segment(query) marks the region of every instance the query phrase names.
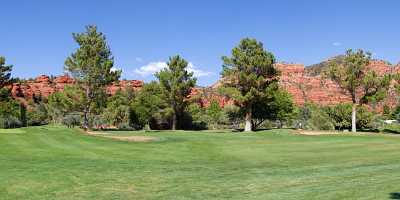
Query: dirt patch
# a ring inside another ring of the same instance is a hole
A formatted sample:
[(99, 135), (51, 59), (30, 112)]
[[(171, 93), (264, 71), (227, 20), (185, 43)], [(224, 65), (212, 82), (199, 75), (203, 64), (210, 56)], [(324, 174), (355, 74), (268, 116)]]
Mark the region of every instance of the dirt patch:
[(149, 136), (104, 136), (102, 137), (110, 138), (123, 141), (141, 142), (146, 142), (153, 141), (157, 140), (157, 138)]
[(159, 138), (148, 136), (115, 136), (109, 133), (104, 132), (100, 132), (86, 131), (88, 132), (84, 132), (89, 135), (101, 137), (113, 139), (123, 141), (140, 142), (146, 142), (155, 141)]
[(295, 132), (296, 134), (305, 135), (309, 135), (313, 136), (318, 135), (334, 135), (343, 134), (343, 132), (331, 131), (312, 131), (300, 130)]

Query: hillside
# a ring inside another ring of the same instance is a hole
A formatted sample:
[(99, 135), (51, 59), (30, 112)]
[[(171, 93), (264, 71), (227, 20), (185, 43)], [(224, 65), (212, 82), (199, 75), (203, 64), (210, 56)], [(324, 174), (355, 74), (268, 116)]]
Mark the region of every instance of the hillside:
[[(329, 68), (329, 64), (332, 62), (334, 62), (338, 64), (342, 64), (344, 60), (344, 55), (337, 55), (339, 56), (335, 56), (328, 59), (319, 63), (311, 65), (305, 67), (305, 73), (310, 76), (316, 76), (321, 75), (321, 73)], [(385, 67), (391, 68), (395, 68), (396, 66), (391, 65), (388, 61), (376, 59), (374, 59), (373, 61), (372, 59), (371, 65), (373, 65), (377, 63), (382, 63), (381, 66), (376, 66), (379, 68), (387, 68)], [(379, 70), (381, 69), (377, 69), (375, 70)]]
[[(333, 60), (339, 63), (343, 61), (343, 56), (337, 56), (326, 61), (306, 67), (301, 64), (287, 64), (279, 63), (275, 65), (281, 72), (280, 83), (281, 87), (285, 88), (293, 97), (295, 104), (299, 105), (303, 105), (306, 101), (313, 102), (320, 105), (331, 105), (352, 101), (349, 97), (343, 94), (343, 90), (335, 83), (329, 80), (325, 80), (320, 75), (322, 71), (328, 67), (328, 62)], [(11, 86), (13, 96), (22, 101), (38, 95), (46, 97), (50, 94), (64, 89), (65, 85), (71, 84), (75, 81), (66, 75), (54, 77), (43, 75), (31, 80), (19, 83), (15, 83)], [(191, 96), (198, 98), (198, 102), (203, 106), (208, 106), (212, 100), (217, 100), (222, 107), (233, 102), (226, 97), (220, 95), (217, 90), (221, 85), (221, 81), (219, 81), (209, 87), (201, 88), (193, 88)], [(400, 65), (393, 66), (387, 62), (374, 59), (366, 69), (375, 71), (380, 75), (391, 73), (396, 73), (400, 72)], [(112, 95), (118, 90), (130, 87), (135, 90), (140, 89), (143, 85), (143, 81), (137, 80), (122, 80), (107, 87), (108, 94)], [(383, 102), (379, 103), (376, 108), (380, 111), (383, 105), (393, 107), (397, 105), (397, 94), (391, 88), (387, 99)]]
[(319, 75), (325, 70), (329, 67), (329, 63), (331, 62), (335, 62), (339, 64), (343, 63), (344, 57), (343, 55), (340, 55), (333, 57), (319, 63), (311, 65), (305, 67), (305, 73), (310, 76), (315, 76)]

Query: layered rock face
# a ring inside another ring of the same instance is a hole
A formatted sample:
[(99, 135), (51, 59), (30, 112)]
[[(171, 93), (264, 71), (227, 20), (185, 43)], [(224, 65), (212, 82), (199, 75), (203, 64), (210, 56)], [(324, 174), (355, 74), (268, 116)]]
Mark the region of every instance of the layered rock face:
[[(348, 93), (341, 88), (334, 82), (319, 75), (311, 75), (303, 64), (287, 64), (279, 63), (274, 66), (281, 72), (279, 83), (281, 87), (285, 89), (291, 94), (296, 105), (301, 106), (305, 104), (306, 102), (313, 103), (324, 106), (333, 105), (341, 103), (351, 103), (351, 98)], [(392, 66), (383, 61), (371, 61), (369, 66), (367, 66), (367, 70), (373, 70), (379, 75), (399, 73), (400, 71), (400, 65)], [(213, 100), (218, 101), (221, 106), (232, 104), (234, 102), (225, 97), (218, 95), (216, 91), (218, 87), (222, 86), (221, 80), (208, 88), (215, 92), (208, 91), (209, 94), (203, 96), (208, 97), (200, 102), (206, 106)], [(382, 111), (383, 106), (386, 105), (393, 108), (397, 105), (398, 98), (394, 88), (394, 82), (389, 89), (387, 98), (383, 101), (375, 105), (371, 105), (371, 108), (379, 112)], [(201, 92), (201, 90), (195, 92)]]
[[(51, 77), (45, 75), (41, 75), (33, 80), (20, 83), (15, 83), (11, 86), (11, 90), (13, 97), (20, 99), (29, 99), (34, 97), (32, 96), (40, 96), (47, 97), (51, 94), (58, 91), (62, 91), (65, 87), (65, 86), (70, 85), (74, 83), (74, 79), (73, 79), (67, 75), (58, 76), (54, 78), (49, 78)], [(123, 81), (116, 82), (110, 85), (106, 88), (107, 93), (111, 95), (115, 94), (115, 92), (119, 90), (123, 90), (130, 87), (134, 90), (140, 89), (143, 85), (143, 81), (137, 80), (121, 80)]]
[[(298, 64), (282, 64), (280, 63), (275, 65), (281, 72), (279, 84), (291, 94), (296, 105), (300, 106), (307, 102), (311, 102), (320, 105), (332, 105), (340, 103), (351, 102), (351, 98), (335, 82), (323, 78), (319, 75), (310, 75), (304, 65)], [(51, 78), (45, 75), (42, 75), (33, 80), (22, 83), (14, 83), (12, 86), (12, 93), (15, 98), (22, 99), (27, 99), (32, 98), (35, 94), (46, 97), (52, 93), (63, 90), (66, 86), (74, 83), (73, 79), (66, 75)], [(220, 81), (207, 88), (193, 88), (191, 93), (190, 98), (195, 98), (201, 106), (208, 107), (212, 101), (217, 101), (221, 107), (233, 104), (232, 100), (224, 96), (219, 95), (217, 89), (222, 85)], [(131, 88), (138, 91), (143, 85), (143, 81), (137, 80), (122, 80), (109, 85), (106, 89), (108, 94), (113, 95), (116, 91)], [(400, 72), (400, 65), (392, 66), (383, 61), (372, 61), (366, 69), (375, 71), (380, 75), (398, 73)], [(384, 104), (392, 108), (397, 106), (398, 98), (392, 83), (392, 85), (388, 92), (388, 96), (384, 101), (372, 106), (376, 111), (381, 111)]]
[[(328, 79), (323, 78), (319, 75), (309, 75), (304, 65), (296, 64), (277, 64), (276, 67), (280, 70), (282, 74), (280, 78), (280, 85), (293, 95), (294, 102), (298, 105), (302, 105), (306, 102), (311, 102), (320, 105), (334, 105), (340, 103), (350, 103), (351, 99), (348, 93), (341, 88), (334, 82)], [(400, 65), (392, 66), (383, 61), (371, 61), (367, 68), (367, 70), (375, 71), (378, 75), (382, 76), (386, 74), (400, 73)], [(396, 106), (397, 102), (397, 95), (394, 89), (394, 83), (391, 84), (387, 98), (383, 101), (371, 106), (378, 111), (382, 110), (383, 105), (387, 105), (392, 108)]]

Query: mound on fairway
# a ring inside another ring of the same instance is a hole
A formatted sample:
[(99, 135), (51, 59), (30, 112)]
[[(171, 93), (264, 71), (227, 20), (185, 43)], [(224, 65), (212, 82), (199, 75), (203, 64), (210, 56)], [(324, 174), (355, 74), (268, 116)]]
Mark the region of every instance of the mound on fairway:
[[(157, 132), (145, 133), (150, 137), (156, 137), (160, 140), (147, 142), (123, 142), (106, 138), (81, 134), (80, 130), (49, 126), (18, 129), (19, 133), (10, 131), (0, 133), (0, 199), (14, 200), (27, 199), (39, 200), (68, 199), (80, 200), (101, 199), (107, 200), (112, 199), (241, 199), (362, 199), (396, 199), (400, 191), (400, 137), (384, 135), (324, 135), (313, 137), (291, 134), (289, 130), (273, 130), (257, 132), (252, 134), (233, 133), (187, 132)], [(143, 132), (109, 132), (113, 137), (143, 136)]]

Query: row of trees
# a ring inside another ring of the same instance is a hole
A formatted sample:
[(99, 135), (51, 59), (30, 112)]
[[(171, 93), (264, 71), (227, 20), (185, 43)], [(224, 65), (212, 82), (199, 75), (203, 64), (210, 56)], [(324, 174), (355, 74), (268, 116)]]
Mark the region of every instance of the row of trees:
[[(280, 72), (274, 67), (276, 61), (274, 55), (270, 52), (266, 51), (262, 43), (254, 39), (246, 38), (233, 48), (231, 55), (222, 57), (223, 63), (222, 77), (223, 85), (219, 90), (220, 94), (225, 95), (234, 100), (235, 105), (222, 109), (217, 102), (212, 102), (209, 108), (202, 108), (192, 99), (188, 98), (192, 88), (196, 85), (196, 79), (188, 69), (188, 62), (178, 55), (169, 58), (166, 68), (154, 74), (158, 81), (147, 83), (139, 92), (129, 89), (125, 91), (118, 91), (114, 96), (107, 96), (105, 87), (120, 78), (121, 72), (114, 64), (114, 60), (104, 34), (98, 31), (96, 26), (87, 26), (84, 33), (74, 33), (73, 37), (79, 47), (65, 60), (65, 69), (75, 80), (75, 85), (66, 87), (64, 91), (54, 93), (46, 99), (40, 99), (32, 103), (28, 112), (23, 107), (10, 97), (9, 93), (3, 92), (1, 102), (7, 102), (15, 105), (10, 107), (16, 108), (20, 107), (19, 118), (24, 121), (25, 113), (47, 113), (47, 120), (41, 115), (36, 119), (58, 123), (63, 122), (70, 126), (81, 124), (84, 129), (101, 126), (105, 124), (122, 127), (141, 128), (145, 127), (178, 129), (189, 128), (204, 128), (204, 124), (215, 126), (223, 124), (227, 125), (244, 119), (244, 131), (251, 131), (263, 125), (267, 121), (277, 121), (279, 127), (293, 119), (306, 119), (309, 114), (310, 108), (297, 109), (292, 102), (291, 96), (278, 85)], [(385, 98), (392, 77), (388, 75), (379, 76), (373, 71), (365, 70), (371, 59), (370, 54), (361, 50), (356, 51), (348, 50), (343, 63), (331, 63), (330, 67), (324, 74), (329, 78), (337, 82), (352, 99), (352, 131), (356, 131), (357, 122), (356, 115), (358, 107), (371, 102), (378, 102)], [(0, 57), (0, 88), (10, 83), (10, 72), (13, 67), (5, 65), (5, 59)], [(325, 115), (330, 115), (333, 119), (334, 114), (324, 111)], [(7, 111), (0, 111), (6, 115)]]

